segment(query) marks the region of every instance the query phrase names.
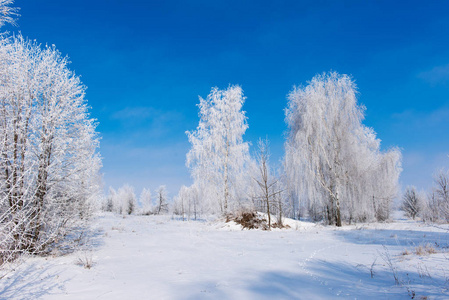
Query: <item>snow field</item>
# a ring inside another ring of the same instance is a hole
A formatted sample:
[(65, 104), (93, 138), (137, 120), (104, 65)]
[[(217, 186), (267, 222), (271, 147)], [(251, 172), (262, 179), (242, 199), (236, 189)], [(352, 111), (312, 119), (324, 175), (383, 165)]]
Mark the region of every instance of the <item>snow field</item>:
[[(35, 257), (26, 259), (0, 280), (0, 299), (410, 299), (413, 294), (416, 300), (425, 295), (430, 299), (448, 299), (449, 257), (444, 251), (448, 245), (449, 235), (447, 229), (411, 222), (380, 223), (346, 226), (340, 229), (291, 220), (287, 221), (292, 229), (267, 231), (251, 230), (240, 230), (236, 224), (199, 221), (178, 221), (166, 216), (130, 216), (125, 218), (111, 214), (101, 214), (94, 222), (95, 233), (90, 240), (90, 247), (65, 256), (41, 258)], [(413, 253), (418, 245), (435, 245), (436, 254), (417, 255)], [(79, 263), (79, 259), (93, 263), (90, 269), (85, 268)], [(395, 284), (394, 273), (401, 283)], [(406, 248), (412, 254), (402, 255)], [(390, 256), (391, 268), (386, 258)]]

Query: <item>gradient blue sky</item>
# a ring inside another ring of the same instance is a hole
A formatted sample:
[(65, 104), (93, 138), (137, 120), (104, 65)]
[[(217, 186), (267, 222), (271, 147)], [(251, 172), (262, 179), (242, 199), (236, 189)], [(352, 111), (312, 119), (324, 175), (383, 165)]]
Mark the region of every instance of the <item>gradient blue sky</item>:
[(287, 94), (294, 85), (304, 84), (316, 74), (331, 70), (352, 75), (360, 89), (359, 101), (367, 107), (365, 124), (374, 128), (382, 142), (383, 150), (396, 145), (402, 149), (403, 163), (402, 186), (412, 184), (423, 189), (431, 187), (433, 171), (449, 165), (449, 2), (440, 1), (192, 1), (80, 0), (76, 1), (44, 0), (35, 1), (17, 0), (15, 5), (21, 8), (17, 28), (7, 26), (7, 30), (21, 33), (44, 44), (53, 44), (72, 61), (71, 67), (88, 87), (87, 96), (94, 117), (99, 121), (98, 130), (102, 135), (101, 148), (105, 186), (120, 187), (124, 182), (135, 186), (138, 194), (143, 186), (153, 190), (160, 184), (167, 184), (171, 195), (175, 195), (181, 184), (191, 184), (184, 162), (189, 146), (185, 131), (195, 129), (198, 122), (197, 108), (198, 96), (206, 97), (213, 85), (224, 89), (230, 84), (241, 84), (247, 98), (244, 108), (247, 112), (249, 127), (245, 138), (254, 145), (258, 138), (268, 136), (272, 143), (273, 161), (282, 157), (285, 130), (284, 115)]

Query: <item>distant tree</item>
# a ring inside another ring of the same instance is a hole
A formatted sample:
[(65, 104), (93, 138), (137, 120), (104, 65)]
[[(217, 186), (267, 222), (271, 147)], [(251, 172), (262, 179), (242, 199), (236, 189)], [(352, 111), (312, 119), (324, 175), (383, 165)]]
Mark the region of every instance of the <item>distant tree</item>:
[(148, 189), (144, 188), (141, 193), (139, 199), (140, 202), (142, 206), (142, 212), (144, 215), (148, 215), (151, 214), (153, 209), (151, 192), (150, 189)]
[(106, 198), (106, 203), (104, 207), (106, 211), (110, 211), (119, 214), (123, 214), (123, 215), (136, 213), (137, 209), (137, 201), (135, 193), (133, 187), (128, 184), (124, 184), (124, 185), (117, 190), (117, 191), (110, 187), (108, 196)]
[(174, 214), (181, 215), (183, 220), (189, 220), (193, 218), (195, 221), (202, 211), (200, 204), (198, 200), (199, 194), (197, 187), (194, 185), (187, 187), (183, 185), (180, 189), (178, 193), (174, 198), (173, 209)]
[(411, 186), (407, 187), (405, 192), (402, 198), (402, 203), (401, 208), (405, 213), (407, 216), (412, 218), (413, 220), (420, 213), (421, 207), (421, 200), (414, 186)]
[(188, 200), (188, 218), (190, 219), (192, 214), (195, 221), (197, 218), (201, 215), (202, 211), (203, 211), (199, 202), (199, 191), (196, 185), (194, 184), (187, 188), (186, 192)]
[(182, 185), (178, 193), (174, 198), (173, 204), (174, 208), (173, 210), (174, 214), (180, 215), (183, 221), (186, 219), (186, 214), (188, 219), (189, 218), (190, 212), (188, 203), (190, 201), (188, 193), (188, 187)]
[(116, 198), (116, 194), (117, 194), (114, 188), (113, 187), (109, 187), (108, 195), (107, 196), (105, 200), (106, 200), (104, 206), (104, 210), (109, 212), (113, 212), (114, 210), (114, 202)]
[(130, 214), (134, 213), (137, 207), (137, 202), (135, 194), (134, 189), (133, 187), (127, 184), (118, 189), (117, 197), (119, 197), (122, 204), (122, 208), (121, 210), (122, 214), (126, 214), (130, 215)]
[(168, 211), (168, 203), (166, 187), (165, 185), (160, 185), (157, 191), (157, 205), (155, 209), (155, 214), (160, 214), (167, 213)]
[(423, 219), (427, 221), (436, 222), (449, 222), (449, 176), (447, 171), (440, 170), (434, 177), (434, 185), (432, 189), (425, 202), (423, 213)]
[(243, 141), (243, 135), (248, 127), (245, 114), (242, 109), (245, 98), (242, 89), (238, 86), (231, 86), (224, 91), (214, 87), (206, 99), (200, 98), (199, 109), (200, 120), (196, 131), (186, 133), (193, 148), (188, 152), (186, 164), (190, 168), (195, 184), (201, 192), (201, 202), (208, 202), (207, 204), (203, 203), (203, 207), (209, 204), (212, 212), (220, 212), (226, 214), (232, 205), (240, 205), (242, 199), (246, 198), (245, 191), (245, 185), (249, 181), (246, 168), (249, 159), (248, 144)]
[(441, 171), (435, 176), (434, 180), (435, 184), (434, 191), (437, 205), (439, 209), (440, 215), (440, 219), (444, 220), (449, 223), (449, 177), (447, 172)]
[(425, 199), (421, 213), (423, 220), (427, 222), (435, 222), (439, 221), (440, 217), (439, 207), (437, 198), (434, 191), (430, 191)]
[(363, 221), (369, 218), (376, 218), (380, 220), (388, 218), (392, 199), (397, 193), (398, 178), (400, 173), (400, 153), (396, 148), (384, 154), (379, 151), (380, 143), (373, 130), (362, 125), (364, 107), (357, 104), (355, 83), (346, 75), (331, 72), (315, 76), (306, 87), (294, 89), (288, 96), (289, 102), (286, 111), (286, 119), (289, 129), (289, 133), (286, 144), (286, 164), (291, 167), (286, 174), (290, 186), (289, 191), (301, 191), (303, 198), (308, 201), (309, 211), (319, 214), (331, 224), (342, 226), (342, 219)]
[(198, 200), (199, 194), (197, 187), (194, 185), (187, 187), (183, 185), (180, 189), (178, 193), (173, 199), (173, 213), (181, 216), (183, 220), (189, 220), (193, 219), (195, 220), (201, 215), (202, 211), (201, 205)]

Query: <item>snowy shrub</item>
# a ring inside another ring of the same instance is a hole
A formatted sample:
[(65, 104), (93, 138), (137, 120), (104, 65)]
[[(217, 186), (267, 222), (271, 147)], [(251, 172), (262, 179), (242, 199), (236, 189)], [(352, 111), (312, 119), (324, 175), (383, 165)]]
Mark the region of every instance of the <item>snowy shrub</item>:
[(94, 265), (92, 255), (87, 253), (82, 253), (84, 254), (79, 254), (75, 264), (83, 267), (86, 269), (91, 269), (93, 266)]
[(437, 252), (433, 245), (427, 244), (425, 245), (420, 245), (415, 248), (415, 254), (421, 256), (432, 254), (438, 253)]

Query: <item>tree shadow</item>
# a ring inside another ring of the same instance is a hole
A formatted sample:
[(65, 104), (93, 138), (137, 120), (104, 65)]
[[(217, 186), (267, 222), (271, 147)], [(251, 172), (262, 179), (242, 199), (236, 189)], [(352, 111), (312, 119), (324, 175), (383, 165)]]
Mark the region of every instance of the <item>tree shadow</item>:
[(419, 245), (431, 244), (438, 248), (449, 248), (449, 232), (436, 232), (426, 231), (404, 230), (376, 229), (360, 229), (362, 230), (340, 231), (335, 231), (336, 236), (341, 238), (346, 242), (357, 244), (366, 245), (370, 244), (375, 245), (396, 246), (411, 247), (415, 247)]
[(59, 280), (60, 271), (53, 270), (47, 265), (45, 268), (41, 265), (37, 263), (32, 263), (32, 264), (23, 265), (9, 276), (1, 279), (0, 282), (0, 299), (36, 299), (51, 293), (54, 289), (63, 289), (66, 282), (70, 280), (70, 278), (63, 280)]
[(441, 289), (446, 283), (443, 278), (433, 279), (432, 286), (424, 284), (419, 278), (419, 273), (402, 271), (397, 274), (402, 281), (399, 285), (395, 284), (394, 276), (388, 268), (377, 266), (373, 277), (368, 266), (355, 266), (343, 263), (333, 263), (317, 260), (301, 272), (293, 273), (278, 271), (263, 272), (256, 279), (245, 282), (243, 277), (239, 285), (234, 287), (229, 285), (222, 287), (213, 281), (196, 284), (196, 291), (192, 291), (192, 287), (179, 287), (189, 291), (184, 299), (192, 300), (197, 299), (288, 299), (410, 299), (413, 294), (418, 300), (420, 296), (426, 296), (432, 299), (447, 299), (449, 292)]
[[(66, 278), (62, 279), (66, 274), (57, 263), (55, 259), (78, 252), (91, 251), (104, 245), (104, 230), (87, 227), (79, 227), (76, 231), (72, 231), (59, 245), (55, 245), (51, 253), (41, 256), (22, 257), (6, 266), (2, 272), (4, 276), (0, 280), (0, 299), (36, 299), (53, 293), (54, 292), (64, 290), (64, 285), (72, 278)], [(45, 258), (47, 255), (49, 259)]]

